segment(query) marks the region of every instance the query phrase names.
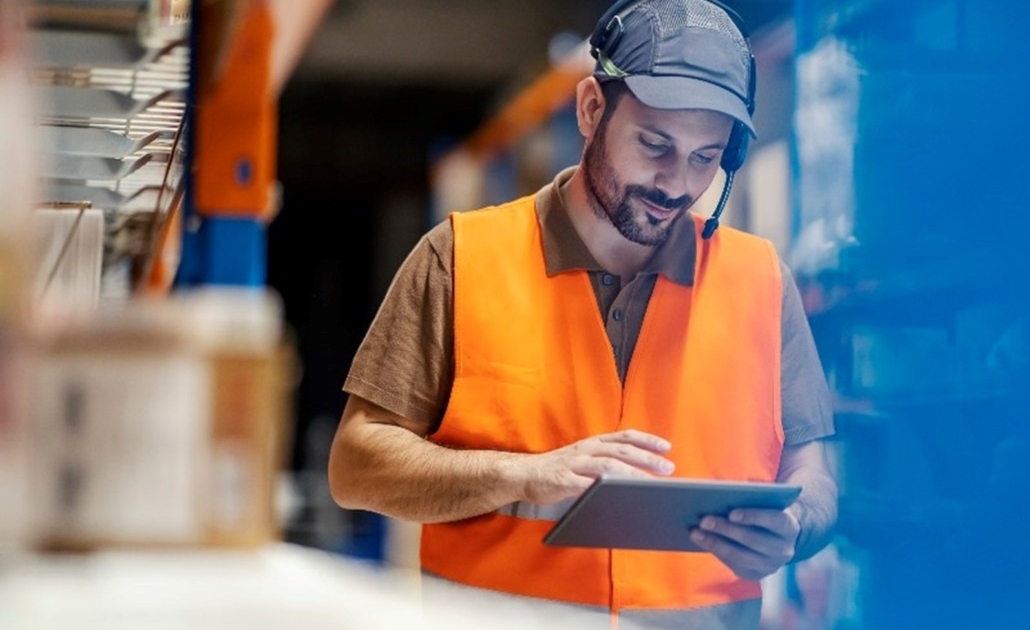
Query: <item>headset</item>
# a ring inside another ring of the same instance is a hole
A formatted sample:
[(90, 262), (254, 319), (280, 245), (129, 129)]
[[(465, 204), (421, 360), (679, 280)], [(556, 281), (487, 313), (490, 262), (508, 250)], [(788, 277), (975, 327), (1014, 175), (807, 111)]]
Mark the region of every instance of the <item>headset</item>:
[[(747, 155), (751, 131), (741, 122), (735, 120), (719, 165), (726, 172), (726, 178), (720, 198), (715, 210), (710, 218), (706, 220), (702, 235), (704, 239), (711, 238), (718, 226), (718, 222), (729, 196), (736, 172), (743, 164)], [(617, 0), (601, 17), (589, 40), (591, 55), (602, 63), (611, 57), (623, 35), (623, 27), (621, 15), (624, 11), (641, 0)], [(756, 83), (756, 65), (748, 30), (743, 20), (736, 11), (718, 0), (705, 0), (724, 11), (741, 33), (746, 44), (749, 62), (748, 92), (744, 101), (749, 116), (754, 115)]]

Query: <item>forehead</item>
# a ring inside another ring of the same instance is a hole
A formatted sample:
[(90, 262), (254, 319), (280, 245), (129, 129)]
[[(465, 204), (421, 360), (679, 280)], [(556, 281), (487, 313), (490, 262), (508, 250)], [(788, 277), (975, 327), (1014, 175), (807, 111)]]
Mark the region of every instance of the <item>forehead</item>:
[(725, 141), (733, 126), (733, 118), (723, 113), (710, 110), (694, 109), (684, 109), (676, 110), (651, 108), (640, 101), (630, 92), (626, 92), (618, 101), (612, 120), (618, 126), (629, 131), (648, 130), (664, 134), (672, 138), (683, 140), (695, 140), (700, 142)]

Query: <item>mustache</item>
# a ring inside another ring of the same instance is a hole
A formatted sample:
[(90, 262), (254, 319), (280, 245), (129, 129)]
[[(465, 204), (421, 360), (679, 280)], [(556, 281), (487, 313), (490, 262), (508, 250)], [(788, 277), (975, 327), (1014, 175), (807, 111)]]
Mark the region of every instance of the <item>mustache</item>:
[(637, 185), (627, 187), (627, 194), (640, 197), (653, 204), (668, 210), (679, 210), (684, 209), (689, 206), (691, 201), (690, 197), (686, 195), (676, 198), (671, 198), (659, 190), (647, 188)]

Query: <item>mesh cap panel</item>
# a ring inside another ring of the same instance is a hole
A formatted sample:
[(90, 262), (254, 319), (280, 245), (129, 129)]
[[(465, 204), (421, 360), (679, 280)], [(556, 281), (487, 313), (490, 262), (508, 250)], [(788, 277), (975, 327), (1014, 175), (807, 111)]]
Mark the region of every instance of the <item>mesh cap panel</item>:
[[(658, 38), (664, 38), (679, 30), (684, 26), (712, 30), (720, 33), (731, 39), (743, 50), (748, 50), (748, 45), (733, 20), (718, 6), (706, 0), (686, 0), (679, 2), (664, 0), (644, 0), (635, 8), (653, 16)], [(741, 69), (748, 70), (748, 64), (741, 62)]]

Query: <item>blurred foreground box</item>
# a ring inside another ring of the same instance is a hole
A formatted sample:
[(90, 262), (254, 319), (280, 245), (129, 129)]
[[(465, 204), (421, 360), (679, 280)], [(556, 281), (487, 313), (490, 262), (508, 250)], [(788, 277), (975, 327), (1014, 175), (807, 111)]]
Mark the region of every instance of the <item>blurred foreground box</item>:
[(30, 389), (28, 407), (32, 461), (30, 510), (36, 546), (46, 549), (89, 549), (113, 546), (257, 546), (280, 537), (274, 502), (275, 478), (286, 452), (294, 367), (293, 348), (283, 339), (280, 302), (272, 295), (248, 290), (207, 289), (152, 301), (134, 301), (75, 320), (41, 324), (35, 332), (29, 368)]

